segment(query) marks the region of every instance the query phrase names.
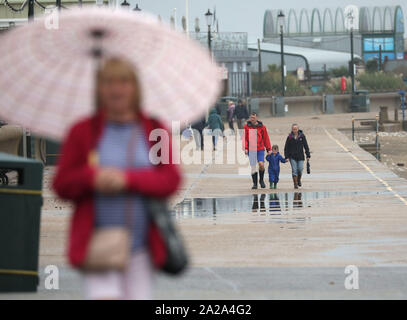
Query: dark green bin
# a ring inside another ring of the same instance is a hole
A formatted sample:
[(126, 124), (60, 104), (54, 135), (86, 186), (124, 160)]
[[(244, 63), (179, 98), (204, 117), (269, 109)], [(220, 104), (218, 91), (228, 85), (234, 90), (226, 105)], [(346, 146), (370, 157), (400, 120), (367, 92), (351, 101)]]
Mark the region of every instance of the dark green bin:
[(41, 162), (30, 159), (22, 158), (3, 153), (0, 153), (0, 170), (8, 175), (12, 175), (13, 179), (9, 180), (8, 185), (0, 184), (0, 292), (28, 292), (37, 291), (37, 287), (39, 282), (38, 271), (39, 244), (40, 228), (40, 218), (42, 202), (42, 180), (43, 166)]
[(360, 90), (356, 91), (352, 94), (351, 99), (350, 112), (369, 112), (370, 110), (370, 103), (369, 92), (366, 90)]
[(60, 144), (52, 140), (46, 140), (46, 165), (56, 165), (58, 160), (60, 149)]

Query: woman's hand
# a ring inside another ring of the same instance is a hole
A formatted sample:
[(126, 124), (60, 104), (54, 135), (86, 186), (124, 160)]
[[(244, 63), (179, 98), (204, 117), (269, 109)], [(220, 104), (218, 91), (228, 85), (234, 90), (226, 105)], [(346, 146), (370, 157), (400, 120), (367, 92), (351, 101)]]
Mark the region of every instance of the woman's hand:
[(124, 172), (119, 169), (113, 168), (100, 168), (97, 173), (95, 179), (94, 186), (95, 190), (101, 193), (112, 194), (118, 193), (124, 190), (126, 186), (126, 178)]

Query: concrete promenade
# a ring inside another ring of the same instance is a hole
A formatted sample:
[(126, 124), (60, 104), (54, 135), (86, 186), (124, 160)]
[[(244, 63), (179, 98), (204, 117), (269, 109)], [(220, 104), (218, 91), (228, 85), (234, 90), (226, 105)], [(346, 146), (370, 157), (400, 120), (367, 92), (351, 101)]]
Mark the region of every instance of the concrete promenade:
[[(239, 175), (239, 168), (243, 171), (245, 166), (234, 164), (206, 164), (184, 165), (184, 185), (170, 201), (175, 207), (177, 222), (184, 237), (191, 256), (191, 267), (182, 278), (156, 277), (156, 297), (166, 299), (217, 299), (238, 298), (346, 299), (407, 298), (407, 181), (398, 176), (339, 132), (337, 128), (350, 126), (351, 114), (328, 115), (261, 119), (266, 124), (273, 145), (278, 143), (281, 153), (292, 122), (298, 123), (307, 136), (311, 151), (311, 175), (304, 173), (303, 187), (295, 193), (292, 184), (289, 164), (282, 164), (278, 190), (268, 190), (268, 178), (266, 173), (266, 189), (251, 190), (250, 176)], [(64, 253), (70, 205), (56, 200), (47, 186), (52, 173), (50, 168), (45, 171), (45, 202), (42, 217), (40, 259), (41, 284), (37, 294), (0, 294), (0, 299), (16, 298), (33, 299), (81, 299), (81, 277), (65, 263)], [(60, 268), (60, 290), (44, 290), (44, 267), (52, 263)], [(345, 266), (353, 265), (359, 268), (359, 290), (345, 290)]]

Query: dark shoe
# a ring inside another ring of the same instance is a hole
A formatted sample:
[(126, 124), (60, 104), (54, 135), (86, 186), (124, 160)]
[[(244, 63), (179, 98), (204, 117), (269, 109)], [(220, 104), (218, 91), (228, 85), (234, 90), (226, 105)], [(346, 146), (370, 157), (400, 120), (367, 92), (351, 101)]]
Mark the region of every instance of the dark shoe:
[(274, 183), (272, 182), (270, 182), (270, 189), (274, 189)]
[(257, 189), (258, 177), (258, 173), (257, 172), (253, 174), (252, 173), (252, 178), (253, 184), (252, 189)]
[(277, 183), (274, 183), (274, 189), (277, 189)]
[(301, 187), (302, 186), (301, 181), (301, 179), (302, 175), (300, 174), (298, 174), (297, 183), (298, 181), (298, 186)]
[(261, 171), (259, 171), (259, 175), (260, 179), (259, 180), (261, 188), (266, 188), (266, 186), (264, 182), (264, 176), (265, 170)]
[(292, 179), (293, 177), (294, 188), (297, 189), (298, 189), (298, 180), (297, 176), (293, 176)]

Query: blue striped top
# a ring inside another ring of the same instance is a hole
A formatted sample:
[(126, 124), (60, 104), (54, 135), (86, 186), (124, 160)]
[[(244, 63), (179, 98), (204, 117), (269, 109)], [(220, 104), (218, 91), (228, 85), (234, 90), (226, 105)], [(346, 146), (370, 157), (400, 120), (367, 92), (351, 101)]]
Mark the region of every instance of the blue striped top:
[[(121, 169), (148, 167), (152, 165), (149, 159), (149, 149), (145, 134), (142, 126), (136, 123), (126, 124), (109, 123), (108, 121), (98, 145), (99, 163), (100, 167), (113, 167)], [(95, 226), (99, 228), (125, 225), (126, 210), (131, 213), (130, 218), (131, 222), (132, 240), (132, 252), (136, 251), (146, 246), (147, 242), (147, 234), (149, 222), (145, 204), (141, 195), (135, 194), (123, 194), (111, 195), (97, 194), (95, 200)], [(129, 164), (127, 155), (131, 138), (133, 141), (134, 147), (133, 163)]]

